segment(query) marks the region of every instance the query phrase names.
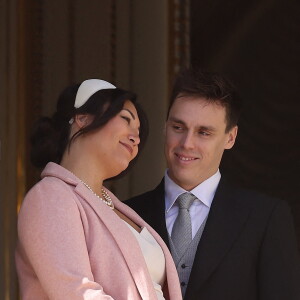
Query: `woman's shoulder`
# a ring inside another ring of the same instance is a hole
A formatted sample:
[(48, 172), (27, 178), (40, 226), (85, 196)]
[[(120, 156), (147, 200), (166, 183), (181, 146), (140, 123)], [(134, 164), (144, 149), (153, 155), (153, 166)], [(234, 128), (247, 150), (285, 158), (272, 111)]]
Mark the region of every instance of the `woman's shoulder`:
[(74, 184), (73, 186), (67, 182), (59, 178), (55, 177), (48, 176), (43, 178), (32, 187), (27, 194), (26, 197), (34, 195), (45, 194), (46, 196), (50, 196), (54, 194), (58, 194), (66, 192), (71, 193), (74, 188)]
[(76, 200), (77, 198), (74, 192), (75, 187), (60, 179), (55, 177), (44, 177), (29, 190), (24, 199), (21, 207), (21, 211), (30, 209), (31, 211), (38, 210), (48, 210), (52, 209), (56, 207), (64, 207), (69, 206), (76, 205)]

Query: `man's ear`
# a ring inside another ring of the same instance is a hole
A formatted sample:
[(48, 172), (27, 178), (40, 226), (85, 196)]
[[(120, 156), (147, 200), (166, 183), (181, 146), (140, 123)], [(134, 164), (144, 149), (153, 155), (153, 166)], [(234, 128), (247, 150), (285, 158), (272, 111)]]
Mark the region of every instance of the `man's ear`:
[(92, 116), (88, 114), (79, 114), (75, 116), (74, 121), (75, 123), (80, 129), (85, 127), (89, 125), (92, 121)]
[(227, 140), (225, 145), (225, 149), (230, 149), (234, 146), (236, 139), (238, 131), (238, 126), (235, 126), (231, 129), (230, 130), (227, 135)]

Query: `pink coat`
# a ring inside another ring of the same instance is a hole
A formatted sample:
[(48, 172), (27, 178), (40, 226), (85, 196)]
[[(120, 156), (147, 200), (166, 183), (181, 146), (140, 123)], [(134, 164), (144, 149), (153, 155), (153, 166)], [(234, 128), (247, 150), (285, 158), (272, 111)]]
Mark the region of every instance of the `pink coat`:
[[(95, 196), (69, 171), (54, 163), (49, 163), (42, 173), (42, 180), (31, 189), (26, 196), (19, 214), (18, 223), (18, 244), (16, 252), (16, 265), (20, 283), (21, 294), (23, 300), (41, 300), (45, 299), (66, 300), (87, 299), (91, 300), (110, 299), (144, 299), (157, 299), (149, 273), (138, 242), (124, 222), (104, 203)], [(170, 254), (166, 246), (158, 234), (131, 209), (110, 193), (112, 199), (116, 208), (141, 227), (146, 227), (163, 249), (166, 261), (166, 268), (167, 284), (164, 289), (164, 296), (172, 300), (182, 300), (177, 272)]]

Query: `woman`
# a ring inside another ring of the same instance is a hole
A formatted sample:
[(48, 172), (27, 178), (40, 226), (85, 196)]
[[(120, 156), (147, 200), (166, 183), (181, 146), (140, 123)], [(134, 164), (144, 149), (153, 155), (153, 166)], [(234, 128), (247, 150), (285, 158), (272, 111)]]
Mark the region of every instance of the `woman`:
[(42, 179), (29, 191), (24, 200), (19, 214), (18, 225), (19, 240), (16, 255), (16, 263), (20, 284), (22, 299), (53, 299), (58, 300), (95, 299), (182, 299), (177, 273), (168, 249), (156, 232), (132, 210), (120, 201), (102, 185), (104, 180), (117, 176), (127, 168), (129, 163), (136, 158), (139, 146), (144, 142), (147, 130), (145, 118), (132, 93), (120, 89), (105, 81), (92, 79), (65, 90), (60, 97), (57, 106), (57, 111), (51, 119), (45, 118), (41, 119), (32, 138), (32, 160), (36, 166), (45, 167), (41, 175)]

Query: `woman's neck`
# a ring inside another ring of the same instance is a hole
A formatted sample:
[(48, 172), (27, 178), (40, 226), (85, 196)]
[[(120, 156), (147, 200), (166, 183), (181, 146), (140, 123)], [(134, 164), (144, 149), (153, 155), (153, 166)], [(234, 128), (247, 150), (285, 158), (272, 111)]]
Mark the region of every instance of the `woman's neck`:
[(79, 157), (74, 155), (67, 154), (63, 156), (61, 163), (62, 166), (71, 172), (77, 177), (91, 188), (96, 195), (101, 195), (101, 190), (104, 178), (101, 173), (101, 169), (93, 162), (91, 160), (88, 156)]

